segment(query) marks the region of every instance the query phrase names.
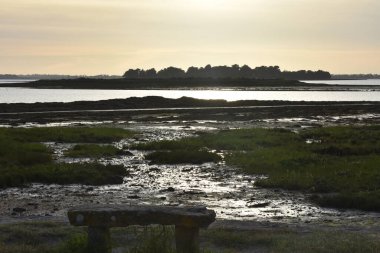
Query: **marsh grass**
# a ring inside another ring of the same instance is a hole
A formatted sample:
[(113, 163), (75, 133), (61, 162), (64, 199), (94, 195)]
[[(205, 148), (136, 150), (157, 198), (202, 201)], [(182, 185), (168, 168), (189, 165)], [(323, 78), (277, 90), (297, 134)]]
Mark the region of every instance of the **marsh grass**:
[(175, 141), (166, 140), (164, 141), (157, 141), (139, 144), (134, 146), (134, 148), (142, 150), (199, 150), (205, 147), (216, 150), (231, 150), (235, 151), (244, 150), (244, 151), (255, 150), (259, 147), (276, 147), (280, 145), (285, 146), (290, 143), (294, 143), (302, 141), (301, 137), (290, 133), (289, 131), (281, 129), (262, 129), (258, 128), (256, 129), (242, 129), (230, 131), (228, 130), (221, 131), (216, 134), (204, 133), (197, 137), (190, 137)]
[[(367, 233), (363, 234), (343, 231), (313, 231), (306, 233), (280, 229), (262, 229), (249, 231), (221, 229), (200, 230), (201, 253), (263, 252), (280, 253), (369, 253), (380, 252), (380, 243), (377, 235)], [(72, 227), (65, 223), (45, 222), (35, 222), (5, 225), (0, 225), (0, 252), (7, 253), (87, 253), (87, 234), (85, 228)], [(129, 253), (175, 253), (174, 232), (174, 227), (150, 226), (148, 227), (139, 227), (117, 228), (111, 230), (111, 235), (113, 247), (119, 249), (118, 252)]]
[[(47, 147), (39, 142), (61, 141), (72, 142), (99, 142), (114, 141), (131, 136), (133, 133), (126, 130), (114, 128), (61, 128), (32, 128), (28, 129), (18, 128), (0, 128), (0, 188), (24, 186), (29, 183), (85, 184), (97, 185), (108, 184), (119, 184), (123, 182), (123, 177), (126, 176), (126, 171), (122, 166), (104, 165), (94, 163), (88, 164), (76, 164), (54, 163), (52, 156), (52, 151)], [(93, 152), (98, 156), (102, 148), (97, 149), (92, 146), (84, 151)], [(109, 152), (116, 152), (110, 149)]]
[(204, 148), (224, 151), (226, 155), (225, 160), (227, 164), (239, 167), (246, 173), (268, 175), (266, 179), (257, 180), (256, 184), (261, 187), (280, 188), (291, 190), (299, 190), (322, 195), (312, 198), (318, 203), (324, 206), (348, 208), (356, 208), (364, 210), (380, 211), (380, 201), (375, 199), (379, 196), (380, 186), (380, 126), (364, 126), (360, 127), (332, 127), (302, 130), (299, 134), (281, 129), (254, 129), (223, 131), (213, 134), (205, 134), (192, 138), (186, 138), (176, 141), (153, 142), (139, 145), (135, 148), (146, 150), (179, 150), (196, 151)]
[(308, 233), (298, 233), (294, 231), (279, 230), (251, 231), (221, 230), (209, 230), (202, 233), (204, 239), (209, 247), (214, 248), (217, 244), (222, 250), (216, 252), (260, 252), (283, 253), (368, 253), (366, 252), (374, 253), (380, 251), (380, 244), (375, 235), (366, 235), (362, 234), (338, 231), (315, 231)]
[(179, 150), (173, 151), (161, 151), (150, 153), (144, 157), (149, 160), (153, 163), (160, 164), (183, 164), (187, 163), (192, 164), (201, 164), (209, 162), (217, 162), (221, 160), (221, 157), (217, 154), (206, 151)]
[(111, 145), (106, 145), (86, 144), (78, 144), (73, 147), (65, 152), (64, 155), (68, 157), (72, 157), (76, 158), (87, 157), (94, 158), (111, 157), (125, 154), (124, 153), (123, 150), (121, 150)]
[(81, 228), (75, 228), (63, 223), (43, 222), (31, 222), (29, 223), (23, 223), (7, 225), (0, 225), (0, 252), (5, 253), (84, 253), (87, 240), (85, 230)]
[(2, 174), (0, 178), (0, 188), (24, 186), (29, 183), (61, 184), (77, 184), (94, 185), (117, 184), (123, 183), (123, 177), (127, 176), (127, 173), (124, 167), (120, 165), (104, 165), (96, 163), (70, 164), (60, 163), (58, 164), (52, 163), (50, 164), (43, 164), (30, 167), (12, 167), (0, 168)]

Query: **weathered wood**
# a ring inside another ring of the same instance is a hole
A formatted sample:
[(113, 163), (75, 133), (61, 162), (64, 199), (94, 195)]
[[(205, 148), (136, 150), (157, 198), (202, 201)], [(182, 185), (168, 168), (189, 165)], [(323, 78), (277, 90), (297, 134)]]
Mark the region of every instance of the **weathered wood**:
[(68, 216), (71, 224), (75, 226), (122, 227), (132, 225), (148, 225), (152, 224), (169, 225), (174, 225), (190, 227), (208, 227), (211, 223), (215, 221), (215, 212), (204, 207), (175, 207), (153, 206), (141, 206), (119, 205), (114, 205), (112, 206), (84, 206), (73, 208), (68, 211)]
[(199, 228), (192, 227), (176, 226), (175, 229), (175, 233), (176, 247), (177, 253), (199, 253)]
[(116, 227), (124, 227), (132, 225), (149, 225), (153, 224), (168, 225), (175, 225), (175, 234), (177, 253), (199, 253), (199, 228), (206, 228), (214, 221), (216, 216), (215, 212), (204, 207), (174, 207), (152, 206), (139, 206), (123, 205), (101, 206), (84, 206), (73, 208), (68, 211), (68, 216), (71, 224), (75, 226), (88, 226), (89, 239), (88, 246), (91, 253), (110, 253), (111, 251), (109, 228)]

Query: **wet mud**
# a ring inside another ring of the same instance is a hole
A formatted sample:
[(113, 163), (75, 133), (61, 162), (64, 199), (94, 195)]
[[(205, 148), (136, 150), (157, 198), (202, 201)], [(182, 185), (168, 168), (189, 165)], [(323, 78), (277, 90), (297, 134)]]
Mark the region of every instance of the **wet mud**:
[[(254, 186), (254, 181), (263, 176), (247, 175), (240, 172), (238, 168), (228, 166), (222, 162), (217, 164), (213, 163), (198, 165), (158, 165), (152, 164), (144, 158), (145, 152), (129, 149), (132, 144), (156, 140), (169, 140), (196, 135), (200, 132), (209, 132), (225, 129), (261, 127), (281, 127), (296, 131), (303, 128), (336, 125), (371, 124), (380, 122), (380, 114), (367, 112), (362, 114), (328, 115), (318, 115), (306, 117), (271, 117), (247, 120), (205, 120), (201, 119), (183, 120), (179, 115), (167, 117), (164, 113), (149, 115), (149, 121), (144, 120), (147, 115), (141, 115), (130, 121), (115, 119), (104, 121), (72, 121), (68, 119), (47, 123), (36, 123), (18, 124), (19, 127), (97, 125), (110, 125), (134, 130), (140, 133), (134, 138), (121, 141), (113, 144), (120, 148), (128, 149), (132, 154), (131, 155), (98, 160), (103, 163), (120, 164), (124, 165), (129, 174), (122, 185), (104, 186), (99, 187), (76, 185), (69, 186), (33, 184), (24, 188), (11, 188), (0, 191), (0, 223), (30, 220), (65, 219), (67, 209), (73, 206), (85, 204), (152, 204), (173, 206), (190, 205), (204, 205), (216, 211), (219, 220), (249, 221), (267, 225), (280, 224), (297, 226), (301, 224), (318, 226), (322, 225), (350, 227), (350, 229), (379, 227), (380, 214), (351, 210), (342, 210), (322, 208), (311, 202), (307, 194), (275, 189), (265, 189)], [(72, 163), (94, 161), (90, 159), (65, 158), (62, 153), (75, 144), (45, 143), (54, 150), (56, 161)], [(9, 123), (3, 125), (10, 127)]]

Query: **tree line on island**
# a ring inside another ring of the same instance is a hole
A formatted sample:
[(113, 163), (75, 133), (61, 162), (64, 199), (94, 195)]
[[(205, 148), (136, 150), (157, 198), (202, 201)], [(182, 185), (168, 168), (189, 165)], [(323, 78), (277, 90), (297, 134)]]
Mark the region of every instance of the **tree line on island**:
[(279, 66), (262, 66), (254, 68), (253, 69), (247, 65), (240, 66), (236, 64), (231, 66), (215, 66), (207, 65), (204, 67), (189, 67), (186, 71), (180, 68), (174, 67), (169, 67), (156, 71), (154, 68), (146, 70), (142, 69), (130, 69), (124, 73), (123, 77), (127, 79), (162, 79), (185, 78), (209, 78), (220, 79), (227, 78), (238, 79), (242, 78), (247, 79), (275, 79), (298, 80), (320, 80), (331, 79), (331, 75), (329, 72), (321, 70), (315, 71), (308, 70), (290, 71), (282, 71)]

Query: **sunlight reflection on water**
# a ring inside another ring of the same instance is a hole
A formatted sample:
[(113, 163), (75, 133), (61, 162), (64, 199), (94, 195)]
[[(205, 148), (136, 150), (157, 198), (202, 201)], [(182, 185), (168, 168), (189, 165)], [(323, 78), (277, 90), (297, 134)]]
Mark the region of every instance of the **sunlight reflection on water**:
[(93, 101), (113, 99), (120, 99), (134, 97), (157, 96), (168, 98), (179, 98), (185, 96), (200, 99), (223, 99), (228, 101), (247, 100), (276, 100), (299, 101), (380, 101), (380, 91), (289, 91), (252, 91), (230, 90), (90, 90), (50, 89), (9, 88), (0, 88), (0, 103), (25, 103), (48, 102), (62, 102), (85, 101)]

